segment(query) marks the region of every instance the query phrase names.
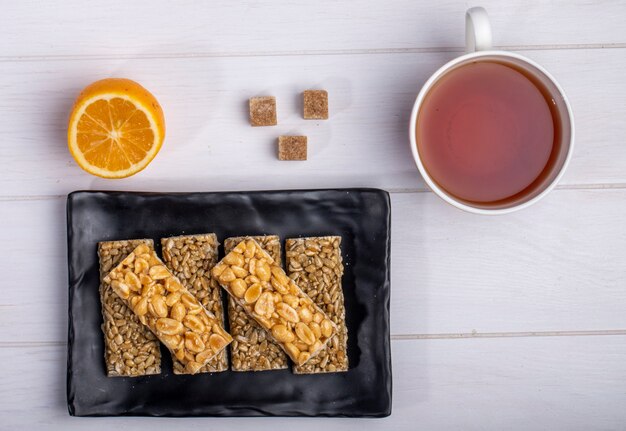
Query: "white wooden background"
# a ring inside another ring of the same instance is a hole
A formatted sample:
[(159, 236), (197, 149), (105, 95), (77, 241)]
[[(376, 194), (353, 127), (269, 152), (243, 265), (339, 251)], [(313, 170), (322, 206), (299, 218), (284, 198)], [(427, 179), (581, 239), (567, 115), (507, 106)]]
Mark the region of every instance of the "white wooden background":
[[(496, 46), (524, 54), (547, 67), (560, 81), (574, 106), (578, 140), (571, 166), (557, 189), (538, 205), (513, 215), (487, 218), (466, 214), (447, 206), (426, 189), (411, 159), (406, 133), (410, 109), (421, 84), (440, 64), (462, 53), (464, 10), (476, 3), (456, 0), (332, 1), (112, 1), (95, 3), (79, 0), (56, 2), (1, 0), (0, 7), (0, 241), (3, 245), (0, 261), (0, 429), (165, 429), (274, 430), (420, 429), (621, 430), (626, 426), (626, 1), (558, 0), (485, 0), (480, 3), (490, 12)], [(200, 191), (333, 187), (375, 186), (392, 192), (392, 340), (394, 400), (392, 417), (376, 420), (280, 418), (237, 419), (69, 418), (65, 403), (67, 287), (65, 229), (65, 194), (76, 189)], [(66, 120), (74, 98), (87, 83), (108, 76), (132, 77), (156, 94), (165, 110), (168, 132), (162, 152), (145, 171), (127, 180), (98, 180), (77, 168), (66, 148)], [(331, 121), (307, 122), (300, 119), (299, 92), (308, 87), (325, 87), (330, 93)], [(253, 129), (247, 125), (247, 98), (268, 93), (278, 98), (279, 127)], [(274, 138), (290, 131), (309, 135), (310, 161), (293, 164), (275, 161)]]

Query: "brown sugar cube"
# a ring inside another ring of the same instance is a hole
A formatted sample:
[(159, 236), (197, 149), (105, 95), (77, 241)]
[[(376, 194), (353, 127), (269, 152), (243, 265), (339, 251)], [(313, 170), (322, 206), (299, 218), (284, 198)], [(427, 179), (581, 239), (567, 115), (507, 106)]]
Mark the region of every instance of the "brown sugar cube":
[(252, 126), (272, 126), (277, 125), (276, 100), (274, 96), (265, 96), (263, 97), (254, 97), (249, 100), (250, 121)]
[(303, 94), (304, 104), (303, 113), (304, 119), (329, 119), (328, 106), (328, 93), (324, 90), (305, 90)]
[(279, 136), (278, 143), (278, 156), (279, 160), (290, 161), (302, 161), (307, 160), (307, 136)]

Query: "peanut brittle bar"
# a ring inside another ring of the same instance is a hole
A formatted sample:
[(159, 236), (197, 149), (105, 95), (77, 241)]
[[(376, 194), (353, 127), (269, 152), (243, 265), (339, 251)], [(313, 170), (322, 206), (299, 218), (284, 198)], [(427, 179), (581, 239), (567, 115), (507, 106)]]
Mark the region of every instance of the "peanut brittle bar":
[[(261, 246), (251, 238), (241, 242), (213, 268), (212, 274), (232, 297), (239, 303), (250, 316), (254, 318), (283, 349), (296, 364), (302, 365), (324, 348), (329, 339), (336, 333), (337, 327), (328, 317), (295, 283)], [(310, 323), (315, 322), (319, 328), (318, 332)]]
[(223, 329), (217, 320), (208, 313), (202, 305), (181, 283), (179, 279), (170, 272), (152, 249), (145, 245), (140, 245), (104, 278), (115, 292), (133, 311), (139, 318), (175, 356), (180, 361), (185, 365), (185, 371), (194, 374), (228, 345), (232, 340), (231, 336)]
[[(218, 240), (214, 233), (209, 234), (191, 235), (161, 238), (163, 260), (169, 270), (180, 280), (183, 285), (203, 306), (217, 321), (220, 326), (224, 327), (224, 317), (221, 293), (221, 288), (216, 282), (211, 280), (210, 271), (216, 264), (218, 255)], [(228, 370), (228, 362), (226, 349), (224, 349), (199, 370), (198, 373), (221, 372)], [(187, 374), (184, 364), (173, 355), (173, 370), (175, 374)]]
[[(288, 368), (287, 357), (282, 348), (268, 337), (266, 331), (257, 324), (255, 320), (248, 316), (244, 308), (240, 305), (229, 294), (228, 301), (228, 311), (230, 332), (234, 340), (230, 345), (232, 366), (232, 371), (259, 371), (283, 369)], [(251, 237), (270, 255), (275, 262), (281, 262), (281, 244), (277, 235)], [(224, 243), (225, 254), (230, 253), (245, 237), (227, 238)]]
[(345, 308), (342, 287), (343, 266), (340, 246), (342, 237), (334, 236), (291, 239), (286, 240), (286, 260), (289, 275), (296, 283), (332, 320), (337, 325), (338, 331), (331, 339), (326, 348), (304, 365), (295, 365), (293, 371), (297, 374), (311, 374), (347, 371), (348, 367), (347, 345), (348, 333), (345, 321)]
[(153, 241), (149, 239), (139, 239), (138, 240), (104, 241), (98, 244), (99, 269), (100, 273), (100, 285), (99, 290), (102, 307), (103, 323), (101, 327), (104, 335), (105, 359), (106, 372), (108, 377), (124, 376), (131, 377), (147, 375), (160, 374), (161, 370), (161, 357), (159, 343), (153, 333), (140, 322), (138, 318), (127, 306), (104, 280), (109, 271), (120, 263), (133, 249), (142, 244), (153, 248)]

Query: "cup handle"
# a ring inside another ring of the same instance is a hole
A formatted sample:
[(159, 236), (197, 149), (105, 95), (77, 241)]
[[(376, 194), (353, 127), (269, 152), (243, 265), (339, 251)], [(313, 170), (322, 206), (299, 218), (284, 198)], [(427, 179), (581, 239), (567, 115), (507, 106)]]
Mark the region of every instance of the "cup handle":
[(488, 50), (492, 49), (492, 36), (491, 27), (487, 13), (485, 9), (481, 7), (474, 7), (466, 10), (466, 52), (469, 53), (477, 51)]

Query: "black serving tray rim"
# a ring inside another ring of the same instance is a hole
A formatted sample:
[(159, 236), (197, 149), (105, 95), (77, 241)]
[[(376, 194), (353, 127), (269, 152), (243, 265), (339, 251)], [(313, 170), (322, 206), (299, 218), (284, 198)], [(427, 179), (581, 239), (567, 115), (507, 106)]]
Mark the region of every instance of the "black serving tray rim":
[[(326, 417), (359, 418), (367, 419), (388, 417), (392, 411), (393, 386), (392, 371), (390, 326), (391, 266), (391, 203), (388, 191), (372, 187), (353, 187), (351, 188), (268, 189), (247, 191), (235, 190), (164, 192), (144, 191), (109, 190), (94, 190), (82, 189), (73, 191), (67, 194), (66, 203), (66, 222), (67, 254), (68, 262), (72, 261), (71, 256), (72, 205), (75, 198), (81, 195), (95, 195), (99, 194), (114, 195), (174, 196), (225, 195), (231, 194), (252, 195), (268, 193), (346, 192), (367, 193), (376, 193), (384, 198), (387, 210), (387, 216), (385, 221), (387, 232), (385, 256), (385, 276), (382, 290), (384, 294), (382, 316), (386, 326), (386, 334), (381, 341), (385, 349), (389, 354), (383, 364), (384, 372), (388, 377), (386, 381), (388, 401), (387, 410), (367, 415), (336, 414), (320, 413), (313, 415), (270, 414), (260, 410), (258, 415), (223, 415), (189, 414), (188, 417)], [(72, 307), (74, 291), (70, 287), (73, 282), (73, 265), (68, 265), (68, 332), (66, 388), (68, 412), (71, 416), (76, 416), (72, 387), (72, 375), (70, 371), (72, 366), (72, 346), (74, 342), (73, 317)], [(117, 416), (140, 417), (181, 417), (180, 415), (170, 414), (159, 415), (129, 412)], [(112, 415), (104, 413), (99, 414), (80, 414), (86, 417), (106, 417)], [(247, 406), (248, 409), (254, 409), (254, 406)]]
[(246, 191), (238, 190), (202, 191), (159, 192), (152, 191), (132, 190), (99, 190), (80, 189), (67, 193), (68, 211), (70, 201), (75, 195), (86, 194), (123, 194), (150, 195), (194, 195), (217, 194), (252, 194), (275, 193), (292, 193), (321, 192), (370, 192), (379, 193), (385, 196), (389, 209), (390, 207), (390, 201), (389, 192), (383, 189), (372, 187), (351, 187), (347, 188), (326, 188), (284, 189), (263, 189)]

